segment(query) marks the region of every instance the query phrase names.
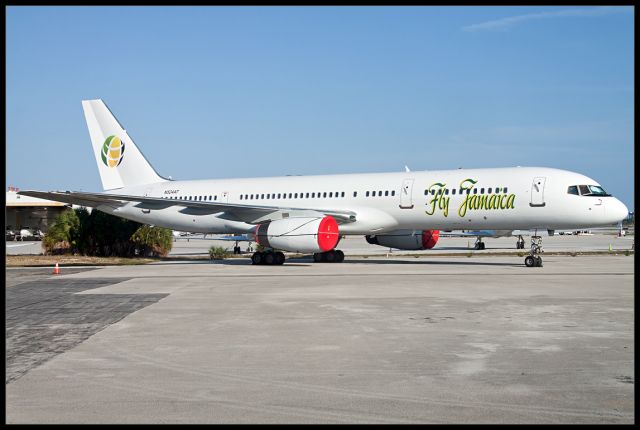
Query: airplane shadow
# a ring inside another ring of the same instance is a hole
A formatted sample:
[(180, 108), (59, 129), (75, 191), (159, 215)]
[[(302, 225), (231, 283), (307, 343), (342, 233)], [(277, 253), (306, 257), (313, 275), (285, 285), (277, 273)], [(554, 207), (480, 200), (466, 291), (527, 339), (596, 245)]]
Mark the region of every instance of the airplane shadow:
[[(524, 266), (524, 261), (518, 264), (502, 262), (470, 260), (468, 261), (451, 261), (440, 259), (428, 260), (423, 258), (412, 260), (402, 260), (393, 258), (389, 259), (385, 258), (360, 258), (352, 260), (347, 258), (341, 263), (314, 263), (311, 258), (288, 258), (284, 264), (290, 267), (306, 267), (314, 265), (348, 264), (353, 265), (366, 264), (389, 265), (416, 265), (449, 266), (459, 265), (468, 266), (491, 266), (514, 267)], [(166, 261), (150, 264), (163, 265), (183, 265), (188, 264), (209, 265), (213, 264), (231, 266), (243, 266), (252, 265), (250, 258), (236, 258), (238, 259), (216, 260), (184, 260)]]

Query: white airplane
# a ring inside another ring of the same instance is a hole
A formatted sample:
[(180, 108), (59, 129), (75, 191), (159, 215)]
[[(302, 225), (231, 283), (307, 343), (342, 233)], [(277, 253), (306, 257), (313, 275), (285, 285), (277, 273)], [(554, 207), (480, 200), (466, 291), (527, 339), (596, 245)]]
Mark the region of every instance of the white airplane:
[[(100, 99), (82, 102), (104, 193), (60, 191), (19, 191), (24, 195), (87, 206), (127, 219), (181, 231), (217, 234), (249, 234), (267, 251), (253, 253), (253, 264), (283, 264), (285, 255), (277, 250), (314, 253), (314, 261), (342, 262), (345, 254), (336, 248), (343, 235), (363, 235), (378, 245), (411, 250), (432, 248), (437, 243), (439, 230), (536, 230), (575, 229), (615, 224), (628, 216), (627, 206), (606, 192), (595, 180), (578, 173), (545, 167), (522, 167), (311, 176), (176, 181), (165, 178), (157, 173), (104, 103)], [(525, 258), (526, 266), (541, 266), (541, 237), (533, 234), (530, 255)]]

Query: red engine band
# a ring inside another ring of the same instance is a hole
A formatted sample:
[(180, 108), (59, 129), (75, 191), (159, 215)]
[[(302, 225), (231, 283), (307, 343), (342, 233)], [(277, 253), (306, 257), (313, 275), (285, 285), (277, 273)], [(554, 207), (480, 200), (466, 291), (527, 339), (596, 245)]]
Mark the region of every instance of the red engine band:
[(320, 248), (324, 252), (332, 250), (337, 245), (339, 238), (338, 225), (335, 219), (330, 216), (325, 216), (321, 221), (319, 225), (318, 232), (318, 244)]
[(422, 234), (422, 243), (423, 249), (429, 249), (433, 248), (436, 244), (439, 238), (439, 230), (425, 230)]

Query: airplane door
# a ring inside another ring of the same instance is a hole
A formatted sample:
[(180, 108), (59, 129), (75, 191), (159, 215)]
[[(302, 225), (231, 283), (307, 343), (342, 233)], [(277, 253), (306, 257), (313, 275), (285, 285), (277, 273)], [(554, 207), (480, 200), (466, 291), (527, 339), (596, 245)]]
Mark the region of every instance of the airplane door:
[(227, 191), (223, 191), (221, 195), (221, 201), (224, 203), (228, 203), (229, 192)]
[(409, 209), (413, 208), (412, 197), (412, 189), (414, 181), (414, 178), (409, 178), (403, 180), (401, 192), (400, 193), (401, 197), (401, 201), (399, 207), (403, 209)]
[(530, 206), (535, 207), (540, 207), (545, 206), (544, 195), (544, 190), (546, 179), (545, 177), (534, 177), (531, 190), (531, 199)]

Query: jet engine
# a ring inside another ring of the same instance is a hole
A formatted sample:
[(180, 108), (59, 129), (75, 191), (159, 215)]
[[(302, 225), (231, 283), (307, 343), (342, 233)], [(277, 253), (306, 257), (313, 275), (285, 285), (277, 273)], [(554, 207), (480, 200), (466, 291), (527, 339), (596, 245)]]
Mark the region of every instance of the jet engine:
[(421, 250), (434, 248), (439, 238), (439, 230), (398, 230), (379, 235), (369, 235), (365, 236), (368, 243), (382, 246), (390, 248), (394, 248), (404, 250)]
[(255, 231), (255, 239), (258, 244), (265, 247), (294, 252), (309, 252), (316, 253), (329, 251), (336, 247), (339, 240), (338, 224), (334, 218), (330, 216), (326, 216), (322, 218), (296, 217), (277, 220), (258, 225)]

